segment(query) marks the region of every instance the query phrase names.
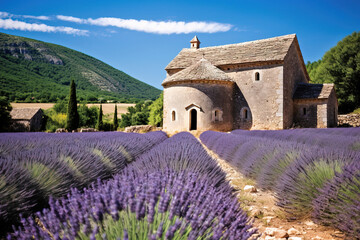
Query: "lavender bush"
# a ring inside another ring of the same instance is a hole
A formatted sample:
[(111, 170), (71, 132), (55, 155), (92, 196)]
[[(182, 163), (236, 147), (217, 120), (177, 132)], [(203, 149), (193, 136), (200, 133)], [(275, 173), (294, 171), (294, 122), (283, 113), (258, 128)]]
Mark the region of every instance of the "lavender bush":
[(314, 208), (313, 215), (314, 221), (320, 224), (334, 226), (347, 233), (348, 238), (359, 239), (360, 233), (360, 162), (356, 161), (345, 166), (342, 172), (336, 174), (334, 178), (323, 187), (324, 188), (319, 189), (319, 193), (313, 202)]
[(246, 215), (240, 208), (235, 196), (227, 189), (215, 187), (208, 178), (189, 171), (176, 171), (172, 169), (165, 169), (140, 175), (132, 171), (125, 171), (122, 175), (118, 175), (112, 180), (103, 183), (99, 182), (81, 193), (74, 188), (67, 199), (50, 200), (50, 209), (46, 209), (37, 214), (36, 221), (32, 218), (22, 218), (22, 227), (14, 231), (8, 238), (25, 239), (82, 239), (248, 239), (257, 231), (253, 229)]
[[(360, 128), (353, 131), (346, 129), (329, 129), (329, 133), (323, 129), (307, 129), (276, 131), (253, 131), (235, 130), (231, 134), (208, 131), (199, 136), (203, 143), (246, 176), (256, 180), (258, 187), (275, 191), (277, 202), (293, 218), (313, 216), (318, 223), (330, 224), (349, 233), (352, 237), (359, 233), (359, 185), (359, 177), (354, 173), (355, 165), (360, 161), (360, 154), (356, 146), (360, 142), (359, 133)], [(344, 185), (339, 184), (344, 181)]]
[(169, 168), (178, 171), (186, 170), (196, 172), (200, 175), (206, 177), (216, 185), (228, 187), (228, 184), (225, 180), (226, 175), (218, 165), (216, 161), (209, 155), (198, 140), (191, 134), (187, 132), (181, 132), (166, 140), (156, 146), (138, 158), (135, 162), (127, 167), (141, 175), (144, 172), (158, 171), (160, 169), (164, 169)]
[(3, 228), (10, 227), (18, 218), (19, 212), (26, 216), (36, 209), (40, 209), (47, 205), (49, 196), (56, 198), (66, 195), (72, 187), (82, 189), (98, 179), (104, 179), (109, 178), (114, 174), (121, 172), (126, 165), (155, 145), (163, 141), (168, 137), (162, 132), (154, 132), (142, 134), (114, 132), (106, 133), (100, 133), (82, 133), (60, 134), (36, 133), (8, 133), (0, 134), (0, 213), (0, 228), (1, 233)]

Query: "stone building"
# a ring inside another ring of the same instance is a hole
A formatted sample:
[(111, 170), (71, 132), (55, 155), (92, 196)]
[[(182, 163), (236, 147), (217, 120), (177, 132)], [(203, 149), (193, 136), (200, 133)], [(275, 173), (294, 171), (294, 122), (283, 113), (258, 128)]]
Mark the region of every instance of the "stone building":
[(191, 41), (191, 47), (181, 51), (166, 67), (167, 77), (162, 84), (164, 88), (164, 104), (163, 125), (165, 131), (213, 130), (226, 131), (237, 129), (284, 129), (296, 126), (303, 127), (333, 127), (337, 125), (337, 99), (333, 84), (311, 84), (303, 59), (296, 35), (292, 34), (273, 38), (242, 43), (211, 47), (200, 48), (200, 42), (196, 36)]
[(18, 132), (31, 131), (40, 131), (42, 127), (43, 121), (43, 111), (39, 108), (13, 108), (11, 112), (10, 113), (12, 119), (11, 130), (14, 131)]

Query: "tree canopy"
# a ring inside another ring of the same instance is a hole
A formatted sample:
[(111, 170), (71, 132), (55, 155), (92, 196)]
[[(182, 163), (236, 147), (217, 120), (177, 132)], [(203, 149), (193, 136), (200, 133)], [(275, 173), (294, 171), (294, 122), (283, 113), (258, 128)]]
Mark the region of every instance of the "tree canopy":
[(7, 97), (3, 96), (0, 96), (0, 132), (7, 131), (8, 131), (11, 122), (11, 118), (10, 113), (12, 109), (12, 108), (9, 101), (8, 101)]
[(345, 38), (327, 52), (325, 54), (321, 60), (314, 62), (307, 62), (307, 69), (312, 82), (315, 83), (334, 83), (339, 102), (339, 112), (344, 113), (352, 112), (356, 108), (360, 108), (360, 32), (355, 32)]
[(77, 109), (76, 89), (75, 85), (74, 80), (71, 81), (70, 90), (69, 99), (67, 111), (66, 126), (67, 130), (70, 131), (75, 130), (78, 128), (79, 124), (79, 115)]
[(149, 107), (150, 112), (149, 115), (149, 124), (154, 126), (161, 127), (162, 127), (163, 123), (163, 93), (161, 93), (160, 97), (152, 103)]

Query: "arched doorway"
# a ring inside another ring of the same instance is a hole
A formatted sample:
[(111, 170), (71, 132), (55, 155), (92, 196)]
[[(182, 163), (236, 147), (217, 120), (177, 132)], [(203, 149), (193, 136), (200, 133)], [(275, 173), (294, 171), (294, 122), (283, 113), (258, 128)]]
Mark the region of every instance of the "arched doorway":
[(192, 109), (190, 112), (190, 130), (197, 130), (197, 113), (196, 109)]

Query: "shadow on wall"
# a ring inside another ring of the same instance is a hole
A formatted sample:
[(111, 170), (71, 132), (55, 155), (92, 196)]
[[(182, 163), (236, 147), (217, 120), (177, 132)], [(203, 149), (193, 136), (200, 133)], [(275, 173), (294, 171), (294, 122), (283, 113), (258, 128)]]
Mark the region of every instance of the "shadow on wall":
[(235, 83), (234, 88), (234, 95), (233, 93), (234, 98), (233, 119), (233, 129), (240, 129), (249, 130), (252, 128), (253, 124), (252, 112), (244, 96), (238, 86)]

